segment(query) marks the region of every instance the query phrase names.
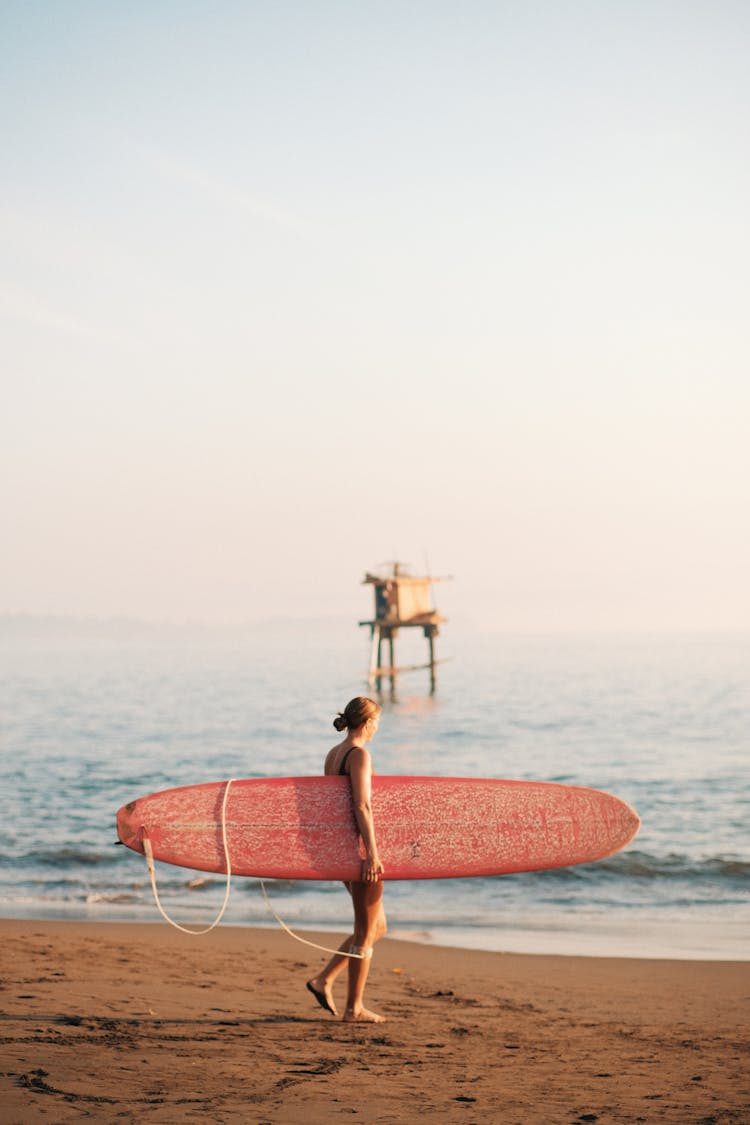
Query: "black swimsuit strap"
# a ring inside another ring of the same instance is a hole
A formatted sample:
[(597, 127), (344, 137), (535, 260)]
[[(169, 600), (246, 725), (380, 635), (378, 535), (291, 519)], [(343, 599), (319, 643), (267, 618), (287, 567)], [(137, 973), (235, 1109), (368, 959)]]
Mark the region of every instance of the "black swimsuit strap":
[(340, 764), (338, 773), (341, 777), (346, 775), (345, 766), (349, 756), (354, 749), (358, 749), (361, 747), (351, 746), (346, 752)]

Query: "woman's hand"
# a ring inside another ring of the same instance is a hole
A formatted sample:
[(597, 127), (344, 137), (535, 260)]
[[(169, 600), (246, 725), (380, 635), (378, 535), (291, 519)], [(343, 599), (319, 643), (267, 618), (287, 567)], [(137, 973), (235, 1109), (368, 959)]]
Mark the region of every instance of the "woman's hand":
[(384, 867), (378, 856), (365, 858), (362, 862), (362, 874), (361, 881), (367, 883), (373, 883), (378, 881), (384, 874)]

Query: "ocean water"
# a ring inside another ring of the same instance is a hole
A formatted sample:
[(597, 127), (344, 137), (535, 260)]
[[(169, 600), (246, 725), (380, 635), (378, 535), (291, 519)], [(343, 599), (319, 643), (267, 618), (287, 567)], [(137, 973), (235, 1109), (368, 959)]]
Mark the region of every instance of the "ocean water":
[[(626, 851), (597, 864), (488, 879), (387, 883), (386, 903), (391, 935), (426, 942), (508, 951), (747, 960), (750, 953), (750, 637), (743, 635), (515, 637), (474, 634), (448, 624), (439, 643), (438, 691), (430, 695), (426, 671), (406, 673), (383, 697), (384, 715), (371, 751), (379, 773), (485, 776), (569, 782), (608, 790), (632, 804), (643, 819), (640, 833)], [(0, 915), (11, 917), (154, 921), (160, 925), (143, 858), (115, 844), (115, 811), (136, 796), (169, 787), (225, 778), (320, 773), (325, 752), (337, 739), (331, 719), (353, 694), (367, 693), (368, 638), (354, 623), (278, 623), (237, 631), (101, 626), (36, 625), (7, 619), (0, 623)], [(349, 931), (349, 898), (339, 884), (271, 882), (267, 889), (275, 909), (294, 930), (330, 930), (332, 940)], [(203, 926), (215, 916), (223, 897), (225, 879), (159, 864), (159, 890), (165, 907), (182, 925)], [(225, 923), (274, 926), (256, 880), (236, 878)], [(403, 664), (424, 658), (423, 639), (402, 632), (397, 655)]]

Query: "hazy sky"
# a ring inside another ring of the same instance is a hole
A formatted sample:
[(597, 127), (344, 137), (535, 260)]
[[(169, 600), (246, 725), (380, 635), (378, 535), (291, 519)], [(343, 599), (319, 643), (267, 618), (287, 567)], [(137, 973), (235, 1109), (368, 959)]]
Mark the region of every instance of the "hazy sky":
[(2, 380), (0, 431), (0, 611), (238, 622), (279, 614), (363, 614), (370, 608), (363, 572), (393, 558), (457, 577), (439, 596), (445, 613), (502, 628), (750, 628), (750, 233), (750, 4), (726, 0), (492, 1), (425, 0), (253, 2), (5, 0), (0, 7), (0, 337)]

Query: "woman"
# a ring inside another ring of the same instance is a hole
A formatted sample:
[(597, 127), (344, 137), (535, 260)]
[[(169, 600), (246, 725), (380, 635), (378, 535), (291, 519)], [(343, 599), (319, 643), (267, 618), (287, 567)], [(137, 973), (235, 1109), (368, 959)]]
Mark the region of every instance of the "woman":
[[(338, 1016), (332, 993), (333, 982), (348, 961), (348, 991), (343, 1020), (350, 1022), (384, 1022), (385, 1017), (364, 1008), (363, 997), (374, 945), (386, 932), (386, 919), (382, 904), (384, 868), (378, 853), (371, 804), (372, 762), (366, 746), (377, 731), (381, 709), (374, 701), (365, 697), (356, 697), (349, 702), (343, 712), (334, 719), (334, 727), (339, 731), (347, 730), (346, 737), (327, 753), (324, 771), (326, 775), (346, 775), (350, 779), (356, 822), (366, 853), (361, 868), (361, 879), (345, 884), (352, 898), (354, 913), (354, 931), (342, 944), (322, 972), (307, 983), (307, 987), (321, 1006)], [(348, 958), (345, 953), (359, 954)]]

